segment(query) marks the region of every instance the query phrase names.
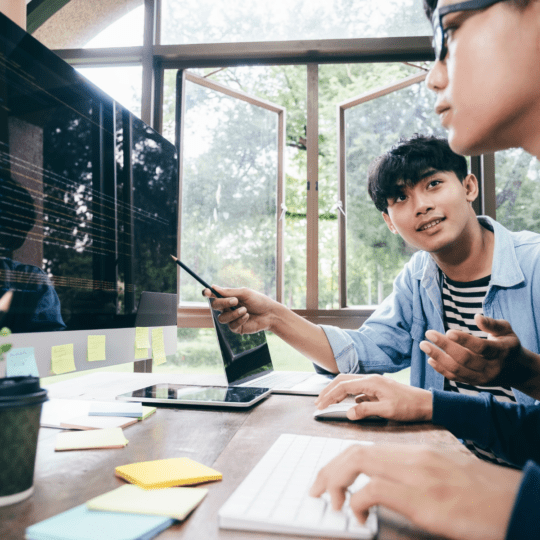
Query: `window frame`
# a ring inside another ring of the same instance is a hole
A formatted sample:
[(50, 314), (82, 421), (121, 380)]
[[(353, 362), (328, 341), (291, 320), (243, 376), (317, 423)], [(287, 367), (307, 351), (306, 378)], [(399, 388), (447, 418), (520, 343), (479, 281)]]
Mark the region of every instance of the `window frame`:
[[(184, 69), (209, 67), (218, 68), (246, 65), (263, 65), (304, 64), (308, 70), (308, 93), (307, 133), (313, 135), (307, 137), (308, 168), (307, 179), (310, 188), (307, 192), (307, 242), (306, 309), (293, 309), (296, 313), (317, 324), (331, 324), (344, 328), (358, 328), (375, 309), (348, 309), (342, 295), (340, 282), (340, 310), (318, 310), (318, 195), (317, 191), (318, 151), (318, 127), (318, 65), (332, 63), (416, 62), (435, 60), (430, 36), (289, 41), (178, 45), (160, 45), (161, 0), (144, 0), (145, 14), (143, 46), (100, 49), (61, 49), (54, 52), (74, 66), (106, 66), (139, 64), (143, 67), (141, 119), (162, 134), (164, 69)], [(472, 172), (479, 178), (480, 196), (474, 207), (477, 213), (495, 217), (495, 177), (493, 153), (471, 158)], [(178, 314), (178, 326), (198, 328), (212, 327), (211, 316), (207, 308), (180, 308)], [(345, 260), (340, 248), (340, 265), (345, 264)]]

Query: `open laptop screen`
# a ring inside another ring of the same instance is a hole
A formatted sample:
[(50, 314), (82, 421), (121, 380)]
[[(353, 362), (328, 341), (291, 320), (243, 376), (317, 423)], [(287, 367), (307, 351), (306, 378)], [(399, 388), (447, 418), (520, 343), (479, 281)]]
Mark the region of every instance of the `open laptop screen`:
[(210, 299), (210, 303), (213, 319), (224, 364), (226, 375), (229, 385), (240, 384), (263, 374), (264, 373), (273, 371), (272, 363), (264, 331), (253, 334), (240, 335), (233, 332), (229, 329), (228, 325), (220, 323), (218, 319), (220, 312), (212, 309), (212, 299)]

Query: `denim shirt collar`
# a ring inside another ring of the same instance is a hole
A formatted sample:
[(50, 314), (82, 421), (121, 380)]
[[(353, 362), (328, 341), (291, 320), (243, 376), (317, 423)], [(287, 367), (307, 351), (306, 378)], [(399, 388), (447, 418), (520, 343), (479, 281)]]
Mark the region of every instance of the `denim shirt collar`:
[[(495, 239), (490, 286), (494, 285), (505, 288), (512, 287), (524, 281), (524, 276), (517, 259), (513, 239), (510, 233), (507, 229), (491, 218), (487, 216), (478, 216), (478, 221), (486, 228), (493, 231)], [(427, 253), (426, 264), (417, 270), (413, 275), (414, 278), (421, 280), (421, 284), (428, 292), (434, 285), (439, 286), (439, 269), (433, 258)]]

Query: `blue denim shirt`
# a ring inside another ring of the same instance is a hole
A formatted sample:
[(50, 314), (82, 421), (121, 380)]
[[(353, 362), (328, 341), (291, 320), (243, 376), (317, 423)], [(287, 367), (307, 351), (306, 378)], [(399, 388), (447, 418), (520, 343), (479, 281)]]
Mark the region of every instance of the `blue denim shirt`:
[[(421, 388), (443, 390), (444, 376), (435, 371), (427, 362), (427, 355), (420, 350), (419, 343), (425, 339), (425, 333), (429, 328), (444, 333), (443, 312), (439, 268), (428, 252), (420, 251), (415, 254), (396, 278), (392, 292), (358, 330), (346, 330), (331, 326), (322, 326), (332, 348), (340, 373), (372, 373), (395, 372), (411, 366), (411, 385)], [(479, 216), (479, 222), (486, 228), (493, 230), (495, 241), (490, 285), (483, 304), (483, 314), (489, 317), (507, 320), (520, 339), (523, 347), (540, 354), (540, 322), (536, 317), (540, 317), (540, 235), (527, 231), (513, 233), (489, 217)], [(517, 400), (524, 404), (533, 404), (535, 400), (514, 389)]]

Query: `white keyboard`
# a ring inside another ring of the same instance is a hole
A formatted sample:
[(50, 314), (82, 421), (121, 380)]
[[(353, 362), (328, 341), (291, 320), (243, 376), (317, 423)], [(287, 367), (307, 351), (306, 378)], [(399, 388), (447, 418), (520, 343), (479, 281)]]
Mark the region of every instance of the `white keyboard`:
[(271, 388), (291, 388), (297, 384), (299, 384), (311, 375), (311, 373), (301, 373), (293, 372), (289, 373), (285, 372), (272, 372), (271, 374), (261, 377), (259, 377), (251, 381), (242, 384), (241, 386)]
[[(277, 440), (220, 509), (218, 513), (220, 528), (302, 535), (320, 537), (372, 539), (377, 531), (377, 518), (373, 509), (365, 525), (360, 524), (346, 503), (341, 511), (333, 511), (327, 494), (320, 498), (312, 498), (307, 494), (319, 470), (334, 457), (353, 444), (372, 444), (367, 442), (361, 442), (331, 438), (284, 434)], [(369, 481), (368, 476), (360, 475), (356, 481), (348, 490), (352, 493), (359, 489)]]

